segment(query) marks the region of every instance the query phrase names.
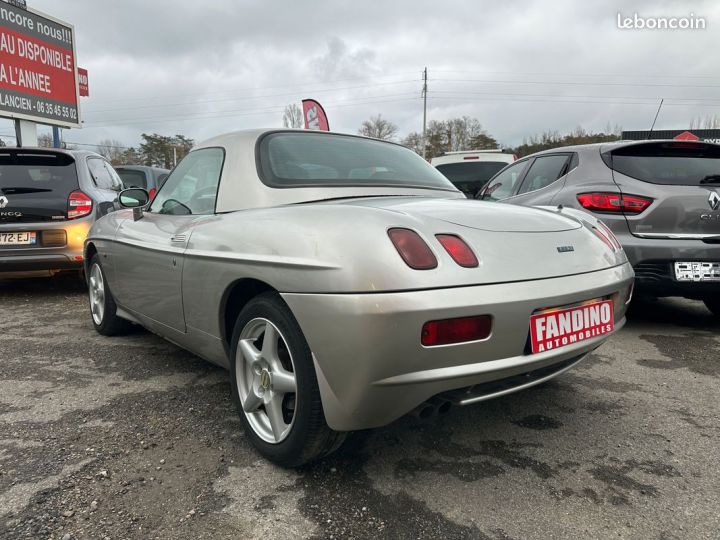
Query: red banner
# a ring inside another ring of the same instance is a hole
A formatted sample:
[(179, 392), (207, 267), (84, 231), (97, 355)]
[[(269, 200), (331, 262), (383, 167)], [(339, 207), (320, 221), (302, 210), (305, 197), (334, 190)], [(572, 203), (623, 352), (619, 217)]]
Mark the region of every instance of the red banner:
[(532, 352), (537, 353), (561, 347), (610, 333), (614, 330), (614, 321), (613, 304), (611, 300), (605, 300), (592, 303), (574, 308), (545, 311), (531, 316), (530, 323)]
[(329, 123), (325, 112), (322, 106), (316, 101), (312, 99), (306, 99), (302, 101), (305, 129), (325, 131), (329, 131)]
[(89, 84), (88, 71), (83, 68), (78, 68), (78, 81), (79, 95), (82, 97), (89, 97)]

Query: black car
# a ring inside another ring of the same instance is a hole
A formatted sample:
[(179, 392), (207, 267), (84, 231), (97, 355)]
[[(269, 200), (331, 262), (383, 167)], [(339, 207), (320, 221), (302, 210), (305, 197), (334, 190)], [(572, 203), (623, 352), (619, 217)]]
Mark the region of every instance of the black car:
[(162, 168), (138, 165), (124, 165), (122, 166), (115, 166), (115, 169), (121, 178), (125, 188), (129, 188), (133, 187), (145, 189), (152, 199), (167, 178), (170, 171)]

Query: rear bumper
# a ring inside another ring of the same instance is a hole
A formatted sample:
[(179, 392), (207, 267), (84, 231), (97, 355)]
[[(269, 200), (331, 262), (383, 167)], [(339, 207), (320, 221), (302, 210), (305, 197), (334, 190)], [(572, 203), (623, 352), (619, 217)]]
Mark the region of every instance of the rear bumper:
[[(582, 357), (602, 344), (609, 336), (603, 336), (533, 355), (527, 353), (530, 316), (536, 309), (573, 304), (580, 301), (611, 295), (615, 301), (616, 332), (625, 324), (626, 299), (634, 277), (628, 263), (606, 270), (567, 277), (516, 283), (406, 292), (373, 294), (282, 294), (298, 321), (313, 353), (326, 419), (331, 428), (344, 431), (377, 427), (391, 422), (430, 398), (449, 391), (507, 379)], [(437, 347), (423, 347), (420, 342), (421, 328), (426, 321), (484, 314), (493, 316), (493, 333), (487, 340)], [(528, 385), (517, 383), (517, 390)]]
[(0, 231), (33, 231), (38, 233), (38, 246), (20, 246), (14, 247), (0, 246), (0, 278), (17, 277), (41, 275), (40, 272), (50, 274), (60, 271), (82, 269), (84, 241), (95, 218), (90, 216), (82, 219), (52, 223), (48, 222), (38, 223), (0, 223)]
[(638, 238), (628, 233), (618, 237), (636, 273), (636, 289), (638, 293), (656, 296), (679, 296), (691, 298), (701, 298), (708, 295), (720, 294), (720, 282), (691, 282), (677, 281), (675, 277), (674, 262), (720, 262), (720, 244), (710, 244), (697, 240), (679, 240)]

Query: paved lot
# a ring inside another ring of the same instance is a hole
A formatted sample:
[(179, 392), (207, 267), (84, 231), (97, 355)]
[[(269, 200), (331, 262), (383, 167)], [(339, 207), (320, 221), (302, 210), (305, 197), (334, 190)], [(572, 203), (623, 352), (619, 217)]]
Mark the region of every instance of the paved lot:
[(406, 418), (384, 429), (354, 435), (344, 449), (331, 459), (297, 472), (278, 469), (258, 458), (244, 438), (231, 403), (226, 373), (140, 329), (125, 338), (103, 338), (94, 334), (86, 308), (84, 292), (65, 279), (0, 283), (0, 537), (5, 538), (356, 538), (658, 538), (718, 538), (720, 527), (720, 362), (718, 324), (701, 304), (676, 300), (636, 305), (630, 325), (582, 366), (543, 387), (454, 412), (427, 424)]

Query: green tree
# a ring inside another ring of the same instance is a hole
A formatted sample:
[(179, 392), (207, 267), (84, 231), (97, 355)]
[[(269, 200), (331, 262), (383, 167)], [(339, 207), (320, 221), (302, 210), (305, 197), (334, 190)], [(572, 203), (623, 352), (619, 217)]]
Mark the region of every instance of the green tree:
[(139, 151), (142, 156), (143, 164), (151, 166), (162, 167), (170, 169), (186, 155), (190, 151), (194, 144), (193, 140), (182, 135), (176, 135), (173, 137), (160, 135), (156, 133), (152, 134), (143, 133)]

